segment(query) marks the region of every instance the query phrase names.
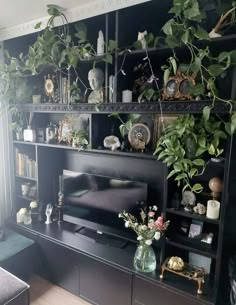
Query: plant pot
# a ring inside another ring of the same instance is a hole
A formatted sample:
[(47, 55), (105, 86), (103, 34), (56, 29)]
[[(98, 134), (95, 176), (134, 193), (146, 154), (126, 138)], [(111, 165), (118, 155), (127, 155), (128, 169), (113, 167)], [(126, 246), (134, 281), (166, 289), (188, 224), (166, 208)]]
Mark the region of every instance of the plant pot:
[(32, 98), (33, 104), (40, 104), (41, 102), (41, 95), (33, 95)]
[(139, 244), (136, 250), (134, 257), (134, 266), (137, 271), (146, 272), (151, 272), (155, 270), (156, 268), (156, 256), (152, 246), (151, 246), (144, 244)]

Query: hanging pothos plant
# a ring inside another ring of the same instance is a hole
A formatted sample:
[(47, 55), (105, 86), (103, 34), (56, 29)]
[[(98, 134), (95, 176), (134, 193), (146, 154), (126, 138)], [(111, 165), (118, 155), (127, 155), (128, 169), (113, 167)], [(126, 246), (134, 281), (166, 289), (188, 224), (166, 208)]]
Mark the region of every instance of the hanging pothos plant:
[(181, 115), (172, 123), (165, 128), (157, 143), (157, 146), (154, 154), (158, 156), (158, 160), (161, 160), (168, 165), (170, 172), (167, 178), (173, 177), (179, 187), (182, 187), (184, 192), (185, 189), (189, 189), (196, 193), (201, 192), (203, 188), (200, 183), (193, 184), (193, 178), (202, 175), (205, 169), (210, 156), (218, 157), (223, 154), (224, 150), (223, 142), (227, 139), (228, 125), (222, 120), (215, 116), (210, 115), (209, 109), (205, 109), (202, 117), (188, 114)]

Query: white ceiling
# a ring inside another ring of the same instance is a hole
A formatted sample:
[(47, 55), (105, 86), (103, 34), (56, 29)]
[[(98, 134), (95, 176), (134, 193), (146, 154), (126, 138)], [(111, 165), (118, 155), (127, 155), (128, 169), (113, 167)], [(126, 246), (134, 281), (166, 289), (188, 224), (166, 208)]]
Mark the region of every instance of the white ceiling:
[(48, 19), (47, 8), (47, 4), (54, 4), (58, 5), (64, 9), (64, 12), (69, 22), (73, 22), (115, 10), (121, 9), (130, 6), (149, 1), (157, 1), (155, 0), (0, 0), (0, 41), (27, 34), (38, 31), (34, 29), (35, 23), (42, 22), (42, 29), (46, 24)]
[(85, 3), (94, 2), (94, 0), (0, 0), (1, 9), (0, 10), (0, 29), (4, 29), (7, 28), (42, 18), (47, 16), (47, 4), (56, 4), (60, 6), (65, 10), (85, 4)]

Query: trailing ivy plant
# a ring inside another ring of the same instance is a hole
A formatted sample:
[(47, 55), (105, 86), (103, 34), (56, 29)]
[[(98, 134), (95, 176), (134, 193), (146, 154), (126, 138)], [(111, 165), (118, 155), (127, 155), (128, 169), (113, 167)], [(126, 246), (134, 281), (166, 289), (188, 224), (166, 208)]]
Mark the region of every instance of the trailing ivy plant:
[(222, 120), (214, 116), (210, 115), (209, 111), (205, 110), (203, 116), (194, 116), (190, 114), (181, 115), (172, 123), (165, 128), (157, 143), (157, 146), (154, 154), (158, 156), (158, 160), (161, 160), (169, 166), (170, 172), (167, 178), (173, 177), (179, 187), (190, 190), (197, 193), (202, 191), (203, 187), (200, 183), (193, 184), (193, 178), (202, 175), (206, 167), (209, 156), (219, 157), (224, 151), (222, 143), (227, 137), (226, 131), (228, 128)]
[(120, 132), (123, 138), (124, 138), (132, 127), (134, 123), (135, 124), (138, 121), (141, 116), (140, 114), (129, 114), (128, 116), (128, 120), (124, 120), (120, 115), (119, 113), (113, 113), (108, 116), (110, 117), (114, 117), (118, 119), (121, 123), (121, 125), (119, 127)]

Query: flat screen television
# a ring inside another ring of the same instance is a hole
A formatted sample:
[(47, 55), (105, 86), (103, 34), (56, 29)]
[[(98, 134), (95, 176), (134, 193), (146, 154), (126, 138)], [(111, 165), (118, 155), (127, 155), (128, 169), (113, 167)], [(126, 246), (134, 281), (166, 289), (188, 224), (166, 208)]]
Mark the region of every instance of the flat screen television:
[(118, 218), (118, 214), (124, 210), (138, 216), (140, 205), (146, 205), (147, 199), (147, 184), (142, 182), (119, 179), (112, 177), (63, 170), (62, 186), (64, 195), (64, 205), (63, 220), (76, 224), (80, 226), (94, 230), (100, 233), (106, 233), (112, 235), (126, 238), (132, 240), (136, 239), (136, 236), (131, 231), (124, 227), (124, 223), (123, 219)]

